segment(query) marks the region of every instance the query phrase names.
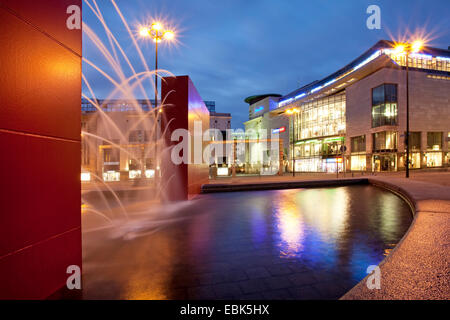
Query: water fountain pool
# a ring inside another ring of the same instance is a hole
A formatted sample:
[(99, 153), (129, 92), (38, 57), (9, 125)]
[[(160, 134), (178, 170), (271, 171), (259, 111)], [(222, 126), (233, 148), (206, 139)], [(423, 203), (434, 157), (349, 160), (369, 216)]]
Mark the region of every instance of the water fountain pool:
[(143, 203), (128, 209), (130, 216), (127, 222), (83, 234), (83, 298), (139, 299), (337, 299), (364, 277), (368, 266), (378, 264), (403, 236), (412, 221), (411, 210), (402, 199), (391, 193), (369, 185), (343, 187), (281, 190), (200, 195), (197, 199), (159, 208)]
[[(393, 194), (369, 185), (313, 189), (300, 189), (202, 195), (193, 200), (164, 204), (163, 181), (153, 184), (142, 173), (153, 169), (153, 176), (158, 169), (157, 149), (162, 152), (166, 147), (158, 129), (159, 109), (152, 109), (147, 92), (154, 93), (153, 71), (149, 69), (134, 34), (116, 4), (112, 2), (143, 65), (143, 70), (137, 70), (107, 25), (96, 2), (85, 0), (86, 5), (97, 18), (104, 30), (103, 40), (84, 22), (83, 29), (85, 37), (104, 60), (97, 65), (83, 53), (83, 98), (92, 104), (95, 116), (84, 116), (82, 137), (83, 147), (83, 159), (101, 150), (109, 149), (108, 155), (100, 153), (97, 158), (109, 165), (121, 166), (112, 177), (115, 181), (128, 170), (141, 171), (141, 183), (131, 185), (117, 181), (105, 182), (105, 177), (109, 179), (108, 169), (84, 166), (85, 176), (93, 177), (93, 182), (83, 184), (82, 200), (83, 264), (83, 283), (82, 298), (133, 299), (286, 299), (337, 299), (364, 277), (368, 266), (378, 264), (403, 236), (412, 220), (410, 209), (404, 201)], [(94, 68), (111, 83), (112, 89), (105, 99), (97, 99), (95, 93), (95, 78), (89, 79), (87, 68)], [(124, 112), (110, 112), (108, 105), (110, 99), (124, 99), (135, 122), (128, 122)], [(128, 157), (126, 161), (114, 159), (115, 151)], [(140, 139), (129, 139), (138, 128)], [(164, 107), (166, 97), (162, 97), (158, 108)], [(137, 95), (145, 101), (146, 110)], [(88, 128), (97, 128), (94, 133)], [(104, 124), (100, 130), (99, 121)]]

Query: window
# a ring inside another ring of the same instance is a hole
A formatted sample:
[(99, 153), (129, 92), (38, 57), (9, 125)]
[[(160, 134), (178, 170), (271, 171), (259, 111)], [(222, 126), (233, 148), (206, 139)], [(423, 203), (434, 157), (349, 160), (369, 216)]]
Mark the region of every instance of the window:
[(372, 89), (372, 127), (377, 127), (387, 125), (397, 125), (397, 84), (384, 84)]
[[(409, 147), (411, 151), (419, 151), (421, 147), (421, 133), (419, 132), (410, 132), (409, 139)], [(406, 137), (406, 133), (405, 131), (405, 135)]]
[(428, 132), (427, 135), (427, 150), (435, 150), (437, 151), (442, 149), (442, 132)]
[(385, 132), (374, 133), (373, 136), (373, 151), (375, 152), (392, 151), (396, 151), (397, 147), (397, 132), (393, 132), (383, 131)]
[(361, 135), (363, 136), (353, 137), (351, 139), (351, 152), (354, 153), (361, 152), (365, 152), (366, 150), (366, 148), (365, 135)]
[(351, 170), (354, 171), (365, 171), (366, 169), (366, 156), (364, 155), (352, 155), (351, 158)]
[(141, 143), (150, 141), (149, 140), (149, 134), (147, 131), (141, 130), (134, 130), (129, 133), (129, 142), (136, 142)]

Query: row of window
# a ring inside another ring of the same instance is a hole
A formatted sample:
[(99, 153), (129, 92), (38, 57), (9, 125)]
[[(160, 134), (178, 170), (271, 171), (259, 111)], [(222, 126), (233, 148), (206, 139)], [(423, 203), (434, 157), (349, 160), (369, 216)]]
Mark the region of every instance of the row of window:
[[(384, 132), (373, 133), (373, 152), (393, 151), (397, 150), (397, 142), (398, 136), (397, 132), (383, 131)], [(427, 132), (427, 150), (433, 150), (437, 151), (442, 150), (443, 144), (443, 132)], [(353, 153), (366, 152), (366, 135), (354, 137), (351, 138), (351, 152)], [(421, 150), (421, 132), (410, 132), (409, 139), (409, 144), (410, 150), (415, 151)], [(450, 132), (449, 137), (450, 139)]]
[[(419, 54), (411, 54), (409, 56), (408, 63), (409, 67), (415, 68), (435, 70), (450, 72), (450, 59), (444, 58), (433, 57), (429, 55)], [(397, 63), (402, 66), (406, 66), (406, 55), (400, 55), (393, 53), (389, 53), (390, 58), (394, 60)]]
[[(301, 105), (299, 113), (294, 115), (293, 118), (295, 123), (294, 128), (295, 128), (294, 137), (295, 141), (309, 138), (338, 135), (345, 133), (345, 114), (346, 100), (345, 93), (308, 102)], [(290, 135), (292, 138), (292, 130)]]

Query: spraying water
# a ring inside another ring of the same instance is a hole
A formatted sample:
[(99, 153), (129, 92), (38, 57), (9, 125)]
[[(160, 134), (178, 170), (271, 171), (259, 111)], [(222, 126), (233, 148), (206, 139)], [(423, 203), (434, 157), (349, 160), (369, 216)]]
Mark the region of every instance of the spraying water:
[[(161, 127), (161, 117), (165, 117), (161, 111), (165, 106), (166, 97), (150, 99), (148, 92), (154, 95), (156, 84), (153, 78), (157, 72), (158, 77), (173, 75), (166, 70), (150, 70), (134, 33), (115, 2), (111, 2), (132, 45), (133, 51), (139, 58), (142, 70), (132, 64), (124, 48), (112, 32), (99, 7), (95, 0), (84, 0), (85, 5), (95, 16), (104, 33), (103, 40), (90, 26), (83, 22), (83, 36), (98, 52), (83, 57), (82, 132), (82, 176), (85, 180), (82, 184), (82, 214), (83, 234), (101, 233), (109, 239), (131, 239), (157, 231), (164, 227), (187, 217), (177, 215), (178, 211), (192, 204), (188, 201), (172, 204), (165, 204), (164, 186), (168, 182), (162, 180), (160, 174), (160, 160), (158, 156), (167, 148), (162, 138), (165, 129)], [(99, 99), (94, 92), (95, 82), (87, 77), (93, 73), (85, 70), (95, 71), (108, 82), (112, 89), (106, 96)], [(101, 59), (103, 63), (93, 63), (91, 56)]]

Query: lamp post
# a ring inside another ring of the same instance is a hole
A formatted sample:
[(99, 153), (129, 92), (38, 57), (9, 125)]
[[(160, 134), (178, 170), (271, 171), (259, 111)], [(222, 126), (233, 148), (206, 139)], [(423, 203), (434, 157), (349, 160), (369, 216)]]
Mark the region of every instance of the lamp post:
[[(155, 124), (154, 145), (155, 169), (154, 176), (155, 186), (157, 180), (159, 164), (157, 144), (158, 138), (158, 113), (162, 111), (157, 112), (158, 102), (158, 43), (163, 40), (167, 40), (169, 41), (173, 39), (175, 35), (173, 31), (169, 30), (165, 30), (160, 22), (154, 22), (148, 27), (142, 27), (139, 32), (142, 37), (148, 37), (152, 39), (155, 43), (155, 82), (155, 90), (154, 94), (155, 98)], [(143, 174), (143, 168), (141, 170), (141, 178)]]
[(406, 172), (405, 177), (409, 179), (409, 158), (410, 154), (409, 137), (410, 133), (409, 128), (409, 57), (410, 53), (414, 53), (419, 52), (423, 45), (423, 43), (421, 40), (417, 40), (410, 44), (408, 43), (396, 45), (395, 50), (396, 55), (405, 55), (406, 63), (406, 135), (405, 139), (406, 149), (406, 158), (405, 162), (406, 168)]
[[(293, 177), (295, 177), (295, 153), (294, 146), (295, 148), (294, 139), (295, 141), (294, 134), (294, 117), (292, 117), (292, 157), (292, 169)], [(292, 108), (285, 111), (287, 115), (294, 115), (300, 112), (300, 110), (296, 108)]]

